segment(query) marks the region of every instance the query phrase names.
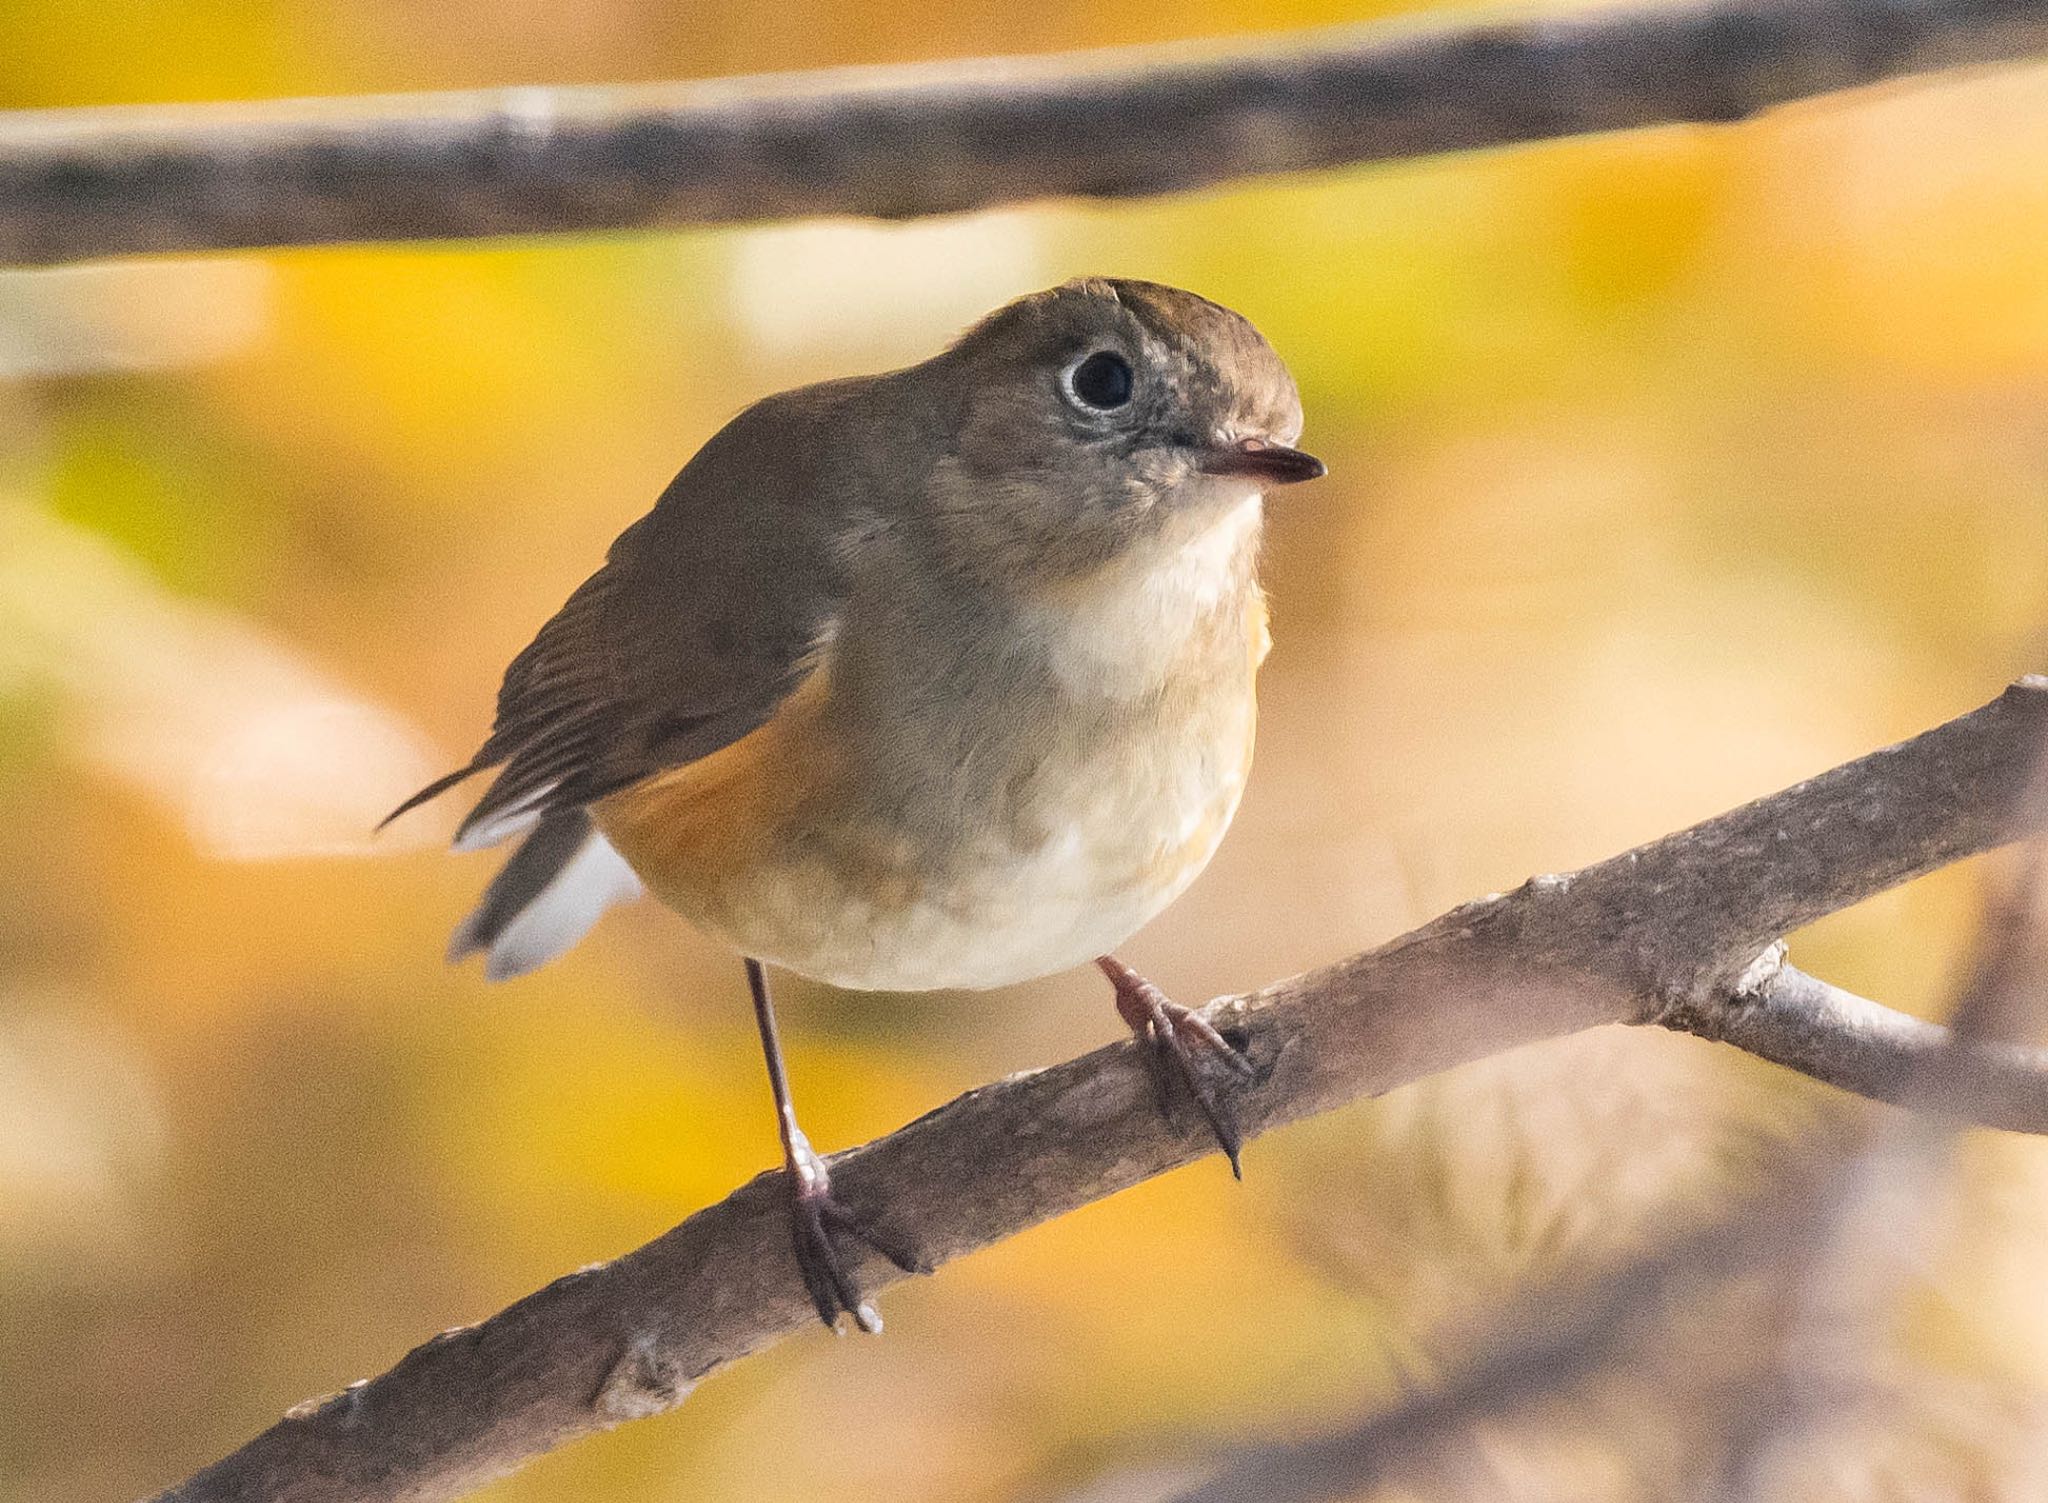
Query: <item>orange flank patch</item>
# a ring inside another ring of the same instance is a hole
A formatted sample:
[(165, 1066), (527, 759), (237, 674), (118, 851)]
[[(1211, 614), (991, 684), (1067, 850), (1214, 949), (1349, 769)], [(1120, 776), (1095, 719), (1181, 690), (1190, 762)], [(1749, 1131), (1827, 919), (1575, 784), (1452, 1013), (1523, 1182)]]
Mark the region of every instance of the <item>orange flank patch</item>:
[(781, 833), (797, 825), (802, 811), (827, 781), (835, 758), (821, 723), (827, 693), (825, 669), (808, 677), (764, 725), (737, 741), (697, 761), (657, 774), (600, 801), (593, 809), (600, 829), (658, 898), (688, 914), (712, 917), (724, 907), (720, 880), (754, 870)]

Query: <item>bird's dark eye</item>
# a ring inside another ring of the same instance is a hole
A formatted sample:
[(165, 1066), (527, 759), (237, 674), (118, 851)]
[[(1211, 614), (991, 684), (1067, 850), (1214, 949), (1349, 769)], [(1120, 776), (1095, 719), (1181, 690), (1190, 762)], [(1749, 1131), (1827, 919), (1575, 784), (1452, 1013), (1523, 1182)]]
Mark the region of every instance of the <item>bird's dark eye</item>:
[(1104, 350), (1090, 354), (1067, 370), (1063, 383), (1070, 398), (1080, 406), (1098, 411), (1110, 411), (1121, 407), (1130, 401), (1134, 385), (1133, 371), (1127, 360), (1117, 352)]

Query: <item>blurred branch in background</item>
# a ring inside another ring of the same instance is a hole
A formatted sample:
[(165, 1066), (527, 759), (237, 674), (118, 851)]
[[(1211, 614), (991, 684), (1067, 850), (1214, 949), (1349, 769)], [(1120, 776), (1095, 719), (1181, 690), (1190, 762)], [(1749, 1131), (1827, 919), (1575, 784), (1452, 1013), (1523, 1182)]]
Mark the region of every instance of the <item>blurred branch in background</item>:
[(272, 105), (28, 112), (0, 122), (0, 262), (45, 263), (132, 253), (635, 228), (837, 214), (913, 217), (1058, 195), (1121, 197), (1192, 189), (1228, 180), (1664, 123), (1735, 121), (1784, 102), (1936, 69), (2021, 59), (2048, 51), (2048, 0), (1716, 0), (1702, 4), (1606, 10), (1578, 18), (1500, 21), (1390, 36), (1346, 28), (1282, 49), (1218, 56), (1151, 50), (630, 88), (553, 88)]
[[(1461, 1354), (1439, 1381), (1345, 1429), (1299, 1441), (1248, 1449), (1226, 1460), (1206, 1481), (1173, 1495), (1173, 1503), (1324, 1503), (1372, 1496), (1379, 1487), (1455, 1477), (1472, 1449), (1474, 1427), (1544, 1402), (1600, 1373), (1629, 1362), (1640, 1366), (1649, 1323), (1672, 1307), (1698, 1303), (1704, 1287), (1781, 1263), (1818, 1225), (1822, 1216), (1814, 1193), (1822, 1183), (1813, 1165), (1801, 1165), (1762, 1192), (1614, 1267), (1545, 1281), (1480, 1322), (1454, 1343)], [(1711, 1430), (1718, 1416), (1696, 1407), (1688, 1417), (1698, 1430)]]
[[(1569, 876), (1543, 877), (1466, 905), (1382, 948), (1211, 1006), (1208, 1016), (1243, 1045), (1261, 1073), (1244, 1125), (1249, 1135), (1489, 1054), (1609, 1022), (1652, 1022), (1740, 1040), (1753, 1054), (1895, 1096), (1918, 1050), (1937, 1040), (1968, 1104), (2002, 1124), (2048, 1130), (2048, 1055), (1910, 1027), (1882, 1006), (1813, 983), (1783, 964), (1779, 936), (1905, 881), (2039, 829), (2044, 810), (2029, 794), (2048, 730), (2048, 678), (2025, 678), (1989, 705), (1901, 744)], [(672, 1407), (701, 1376), (812, 1324), (813, 1315), (789, 1256), (781, 1187), (770, 1173), (631, 1254), (563, 1278), (479, 1325), (439, 1335), (382, 1376), (296, 1410), (241, 1450), (164, 1495), (175, 1503), (450, 1498), (574, 1437)], [(1133, 1046), (1122, 1044), (976, 1090), (887, 1137), (832, 1160), (840, 1193), (941, 1264), (1212, 1151), (1201, 1124), (1164, 1122)], [(859, 1272), (872, 1287), (891, 1281), (892, 1269), (871, 1259)], [(1739, 1033), (1711, 1020), (1745, 1016)]]
[[(1784, 1035), (1796, 1041), (1797, 1065), (1811, 1075), (1923, 1111), (1793, 1164), (1735, 1206), (1610, 1269), (1546, 1281), (1453, 1341), (1460, 1355), (1431, 1386), (1332, 1433), (1238, 1450), (1198, 1484), (1171, 1494), (1172, 1503), (1326, 1503), (1365, 1498), (1396, 1482), (1430, 1482), (1458, 1497), (1457, 1478), (1483, 1451), (1479, 1428), (1592, 1381), (1642, 1367), (1659, 1318), (1680, 1302), (1696, 1306), (1733, 1279), (1761, 1282), (1773, 1316), (1730, 1327), (1766, 1333), (1728, 1364), (1728, 1356), (1688, 1344), (1691, 1383), (1637, 1382), (1637, 1408), (1682, 1407), (1695, 1471), (1683, 1494), (1736, 1503), (1815, 1495), (1816, 1435), (1861, 1422), (1899, 1402), (1882, 1377), (1883, 1324), (1923, 1252), (1944, 1188), (1957, 1123), (1994, 1118), (2025, 1131), (2044, 1131), (2043, 1054), (2018, 1044), (2038, 1032), (2048, 975), (2048, 862), (2037, 844), (1992, 906), (1976, 960), (1944, 1029), (1879, 1010), (1767, 957), (1776, 979), (1739, 1007), (1709, 1006), (1690, 1025), (1676, 1009), (1659, 1022), (1730, 1041)], [(2048, 825), (2048, 762), (2020, 793), (2027, 825)]]
[[(2048, 856), (2037, 841), (1991, 906), (1976, 960), (1951, 1011), (1946, 1037), (1901, 1065), (1893, 1098), (1931, 1113), (1889, 1123), (1864, 1150), (1818, 1189), (1809, 1237), (1781, 1249), (1778, 1274), (1787, 1292), (1787, 1317), (1775, 1338), (1770, 1365), (1725, 1429), (1726, 1453), (1713, 1495), (1723, 1503), (1762, 1503), (1771, 1497), (1799, 1495), (1798, 1474), (1847, 1399), (1871, 1387), (1885, 1317), (1922, 1254), (1954, 1159), (1955, 1116), (1961, 1103), (1982, 1100), (1968, 1059), (1986, 1049), (2017, 1053), (2014, 1043), (2038, 1035), (2047, 980)], [(2041, 764), (2022, 795), (2036, 825), (2048, 809), (2048, 762)]]

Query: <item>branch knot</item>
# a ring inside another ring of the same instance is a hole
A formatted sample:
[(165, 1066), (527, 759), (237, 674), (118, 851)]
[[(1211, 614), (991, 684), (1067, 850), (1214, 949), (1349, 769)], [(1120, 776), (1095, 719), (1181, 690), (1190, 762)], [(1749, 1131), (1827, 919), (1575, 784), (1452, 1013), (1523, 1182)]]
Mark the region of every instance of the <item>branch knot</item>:
[(607, 1427), (660, 1413), (678, 1405), (695, 1386), (683, 1377), (674, 1361), (661, 1351), (657, 1337), (644, 1331), (630, 1340), (593, 1398), (593, 1406)]

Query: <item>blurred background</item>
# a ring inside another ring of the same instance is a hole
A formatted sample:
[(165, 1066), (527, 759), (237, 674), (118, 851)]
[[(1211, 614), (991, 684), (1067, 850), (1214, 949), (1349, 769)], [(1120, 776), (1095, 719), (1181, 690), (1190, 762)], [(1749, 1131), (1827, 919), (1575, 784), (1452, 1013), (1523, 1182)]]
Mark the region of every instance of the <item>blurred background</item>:
[[(1273, 507), (1260, 762), (1234, 833), (1201, 883), (1125, 953), (1183, 1000), (1253, 985), (1384, 940), (1467, 897), (1612, 853), (1966, 711), (2048, 657), (2048, 68), (1822, 100), (1734, 130), (1657, 130), (1112, 207), (1054, 206), (888, 228), (843, 224), (143, 262), (0, 274), (0, 1498), (118, 1500), (173, 1482), (309, 1396), (383, 1369), (418, 1340), (648, 1238), (776, 1160), (772, 1121), (738, 967), (651, 904), (614, 914), (562, 964), (498, 989), (440, 954), (495, 859), (443, 854), (454, 810), (435, 809), (370, 840), (374, 819), (481, 738), (500, 669), (717, 424), (768, 390), (921, 357), (1000, 300), (1084, 272), (1182, 283), (1247, 313), (1293, 365), (1330, 479)], [(1318, 1432), (1432, 1380), (1476, 1321), (1537, 1280), (1617, 1256), (1879, 1114), (1721, 1047), (1611, 1029), (1476, 1066), (1257, 1142), (1240, 1188), (1214, 1158), (889, 1293), (882, 1341), (800, 1337), (707, 1383), (673, 1415), (567, 1449), (487, 1492), (489, 1499), (1142, 1499), (1241, 1443)], [(1305, 1), (1089, 6), (617, 0), (193, 0), (171, 7), (14, 0), (0, 20), (0, 106), (23, 107), (696, 76), (1266, 31), (1374, 12)], [(1886, 1288), (1883, 1390), (1784, 1497), (2038, 1498), (2048, 1474), (2048, 1144), (1979, 1132), (1959, 1143)], [(848, 997), (790, 982), (783, 991), (797, 1098), (821, 1148), (863, 1141), (981, 1081), (1111, 1040), (1121, 1027), (1092, 972), (994, 996)], [(1701, 1462), (1664, 1379), (1651, 1375), (1470, 1436), (1460, 1477), (1401, 1497), (1684, 1498)], [(1892, 894), (1794, 939), (1803, 966), (1901, 1007), (1938, 1014), (1970, 945), (1986, 874), (1973, 864)], [(1675, 1334), (1664, 1356), (1690, 1366), (1764, 1352), (1769, 1325)]]

